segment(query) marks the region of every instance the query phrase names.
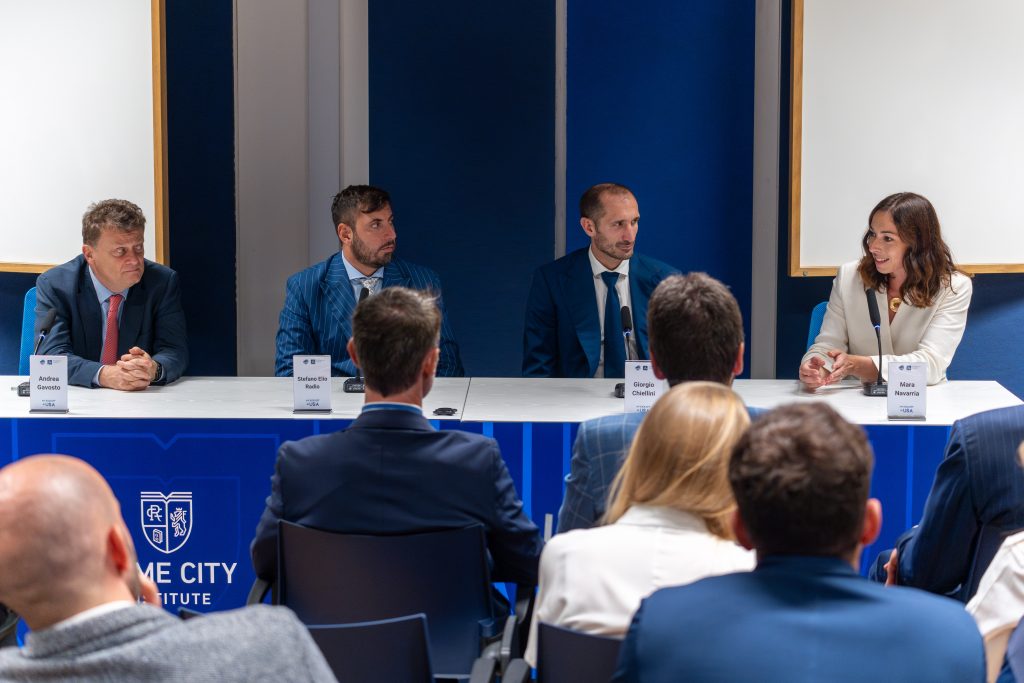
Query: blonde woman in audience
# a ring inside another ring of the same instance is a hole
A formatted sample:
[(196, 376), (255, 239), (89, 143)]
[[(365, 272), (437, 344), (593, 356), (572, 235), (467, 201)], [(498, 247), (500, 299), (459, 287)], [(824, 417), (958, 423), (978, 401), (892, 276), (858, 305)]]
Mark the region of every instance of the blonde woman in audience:
[(640, 601), (658, 588), (688, 583), (707, 576), (753, 569), (755, 555), (734, 543), (728, 519), (736, 506), (726, 476), (731, 449), (750, 423), (747, 408), (730, 388), (714, 382), (689, 382), (675, 386), (659, 400), (644, 419), (612, 488), (605, 526), (559, 534), (547, 544), (541, 556), (538, 599), (526, 655), (527, 662), (536, 665), (537, 621), (594, 634), (623, 636)]

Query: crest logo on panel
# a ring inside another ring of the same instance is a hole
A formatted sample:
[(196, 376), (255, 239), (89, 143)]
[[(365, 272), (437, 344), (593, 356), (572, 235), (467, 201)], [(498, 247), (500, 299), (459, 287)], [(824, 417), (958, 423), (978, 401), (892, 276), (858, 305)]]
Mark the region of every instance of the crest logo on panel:
[(161, 492), (143, 491), (140, 495), (140, 507), (142, 528), (149, 544), (155, 549), (165, 554), (171, 554), (184, 546), (192, 531), (192, 492), (172, 492), (165, 495)]

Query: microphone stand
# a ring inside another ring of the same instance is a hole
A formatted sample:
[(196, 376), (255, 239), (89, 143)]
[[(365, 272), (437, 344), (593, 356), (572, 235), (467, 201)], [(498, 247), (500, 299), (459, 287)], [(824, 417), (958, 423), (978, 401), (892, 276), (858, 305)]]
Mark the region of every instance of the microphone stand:
[(874, 290), (869, 287), (865, 291), (871, 321), (875, 331), (878, 348), (878, 374), (875, 382), (864, 382), (862, 388), (864, 395), (874, 397), (886, 397), (888, 392), (887, 384), (883, 378), (882, 373), (882, 348), (880, 334), (880, 316)]
[[(365, 381), (361, 373), (361, 369), (356, 365), (356, 373), (355, 377), (348, 378), (343, 383), (343, 393), (365, 393)], [(357, 305), (369, 296), (369, 289), (364, 285), (360, 293)]]

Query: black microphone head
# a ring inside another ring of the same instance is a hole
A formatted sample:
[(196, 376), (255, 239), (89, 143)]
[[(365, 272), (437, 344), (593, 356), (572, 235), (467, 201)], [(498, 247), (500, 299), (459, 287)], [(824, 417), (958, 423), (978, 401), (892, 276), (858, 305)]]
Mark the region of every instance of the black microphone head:
[(874, 289), (868, 286), (865, 291), (868, 309), (871, 322), (874, 327), (880, 327), (880, 315)]
[(36, 327), (36, 336), (48, 334), (55, 321), (57, 313), (55, 309), (47, 309), (42, 315), (38, 317)]
[(622, 306), (620, 311), (621, 315), (621, 320), (622, 328), (625, 332), (627, 330), (632, 331), (633, 327), (632, 319), (630, 310), (628, 306)]
[(360, 292), (359, 298), (357, 303), (362, 301), (366, 299), (369, 295), (369, 289), (364, 286)]

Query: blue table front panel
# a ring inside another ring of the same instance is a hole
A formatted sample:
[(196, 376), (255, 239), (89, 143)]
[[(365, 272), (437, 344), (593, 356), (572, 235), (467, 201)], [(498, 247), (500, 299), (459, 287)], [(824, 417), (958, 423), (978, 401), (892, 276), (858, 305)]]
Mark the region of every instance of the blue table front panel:
[[(65, 453), (88, 461), (109, 480), (135, 542), (141, 567), (157, 581), (168, 610), (183, 606), (206, 612), (243, 605), (254, 578), (248, 548), (267, 496), (277, 448), (284, 441), (346, 428), (348, 420), (194, 420), (9, 418), (0, 420), (0, 444), (10, 444), (4, 462), (39, 453)], [(865, 563), (919, 519), (950, 428), (901, 425), (867, 427), (877, 457), (871, 493), (882, 500), (884, 522), (879, 541), (864, 553)], [(480, 433), (497, 439), (528, 513), (543, 530), (548, 514), (555, 523), (578, 424), (434, 422), (435, 427)]]

